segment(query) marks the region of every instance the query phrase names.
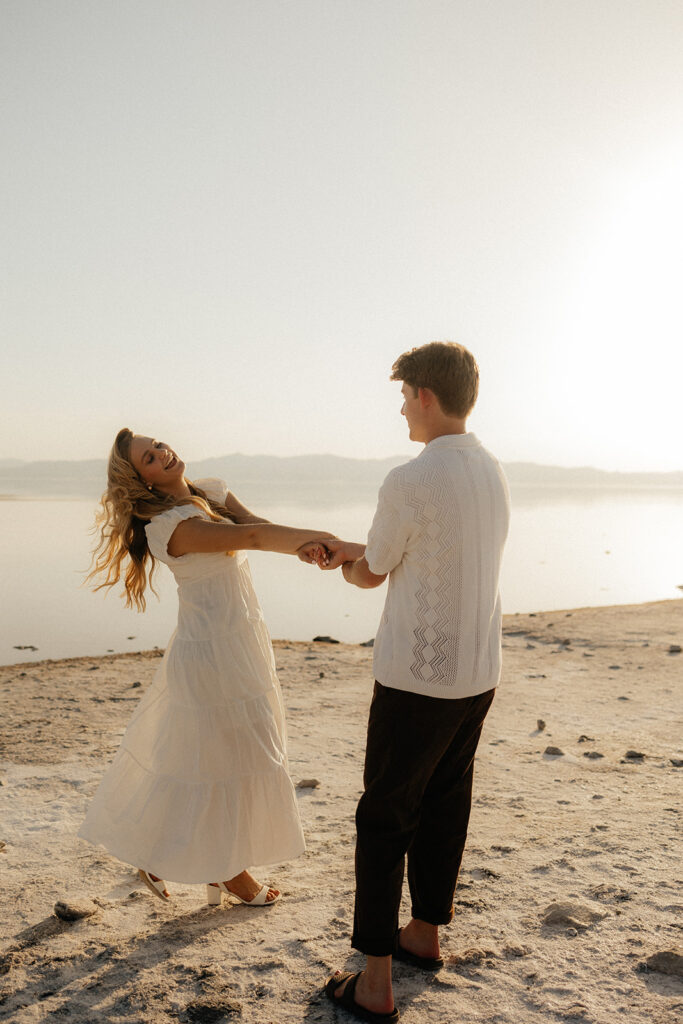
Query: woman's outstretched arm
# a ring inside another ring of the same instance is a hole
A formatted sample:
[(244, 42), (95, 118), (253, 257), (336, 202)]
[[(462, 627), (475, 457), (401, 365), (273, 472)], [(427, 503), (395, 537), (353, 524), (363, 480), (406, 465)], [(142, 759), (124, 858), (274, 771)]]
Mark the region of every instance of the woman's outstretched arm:
[(240, 525), (270, 523), (271, 521), (258, 516), (241, 503), (237, 497), (230, 491), (226, 497), (224, 504), (230, 514), (235, 522)]
[(190, 518), (179, 523), (168, 542), (167, 551), (173, 557), (194, 553), (228, 552), (238, 550), (262, 550), (295, 555), (301, 546), (312, 541), (323, 542), (327, 539), (334, 539), (334, 535), (328, 532), (296, 528), (265, 522), (240, 524), (220, 523), (199, 518)]

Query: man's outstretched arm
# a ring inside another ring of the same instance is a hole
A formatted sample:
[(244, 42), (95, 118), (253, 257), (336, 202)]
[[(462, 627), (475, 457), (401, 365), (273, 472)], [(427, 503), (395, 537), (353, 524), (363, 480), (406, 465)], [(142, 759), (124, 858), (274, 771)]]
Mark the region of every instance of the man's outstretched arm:
[(386, 578), (387, 574), (379, 575), (372, 573), (365, 557), (365, 545), (334, 540), (324, 542), (329, 554), (329, 562), (320, 566), (325, 570), (334, 569), (341, 566), (343, 575), (347, 582), (364, 589), (369, 589), (379, 586)]

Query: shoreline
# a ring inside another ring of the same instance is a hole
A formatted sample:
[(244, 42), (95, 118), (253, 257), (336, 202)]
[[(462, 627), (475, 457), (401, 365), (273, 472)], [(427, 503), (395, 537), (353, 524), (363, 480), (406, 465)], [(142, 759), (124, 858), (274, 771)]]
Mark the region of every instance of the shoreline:
[[(680, 604), (683, 618), (683, 595), (679, 598), (668, 598), (644, 602), (607, 605), (579, 606), (571, 608), (549, 609), (533, 612), (504, 613), (503, 618), (503, 636), (520, 619), (538, 618), (552, 616), (559, 618), (577, 614), (615, 612), (621, 611), (625, 613), (638, 609), (645, 609), (659, 606)], [(0, 671), (22, 667), (44, 665), (57, 665), (61, 663), (76, 663), (84, 661), (108, 661), (120, 658), (137, 657), (162, 657), (165, 649), (160, 647), (146, 649), (57, 658), (48, 658), (0, 664)], [(273, 647), (284, 645), (318, 644), (325, 645), (325, 641), (303, 640), (293, 640), (285, 638), (271, 638)], [(333, 638), (327, 645), (353, 648), (362, 647), (371, 649), (370, 640), (358, 642), (339, 641)], [(683, 626), (680, 633), (683, 637)], [(683, 584), (679, 589), (683, 590)]]
[[(683, 1008), (679, 823), (683, 752), (678, 717), (683, 656), (670, 648), (683, 645), (683, 604), (676, 600), (505, 615), (503, 677), (479, 746), (469, 837), (456, 894), (454, 921), (441, 931), (445, 968), (429, 978), (403, 964), (394, 965), (396, 1000), (406, 1024), (485, 1024), (546, 1024), (547, 1020), (609, 1024), (622, 1017), (636, 1024), (672, 1024)], [(206, 907), (201, 886), (173, 884), (170, 906), (152, 898), (130, 867), (75, 836), (86, 806), (163, 651), (152, 651), (19, 663), (0, 667), (0, 892), (5, 910), (0, 925), (0, 1012), (20, 1024), (52, 1020), (57, 1013), (79, 1024), (113, 1020), (128, 1024), (237, 1020), (245, 1024), (333, 1024), (337, 1012), (320, 993), (325, 980), (336, 968), (359, 970), (362, 959), (352, 951), (354, 811), (361, 788), (365, 727), (372, 686), (372, 649), (353, 644), (278, 640), (273, 643), (287, 714), (292, 781), (318, 779), (318, 787), (296, 789), (308, 850), (295, 861), (260, 869), (258, 876), (281, 887), (284, 899), (264, 913), (224, 902), (221, 908)], [(56, 902), (82, 906), (90, 916), (69, 923), (54, 916)], [(410, 915), (406, 886), (400, 923)]]

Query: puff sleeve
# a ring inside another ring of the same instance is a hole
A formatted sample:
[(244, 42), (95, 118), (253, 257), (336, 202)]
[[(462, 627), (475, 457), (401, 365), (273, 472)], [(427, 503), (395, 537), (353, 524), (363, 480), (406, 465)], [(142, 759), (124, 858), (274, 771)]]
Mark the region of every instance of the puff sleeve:
[(196, 517), (203, 519), (207, 518), (203, 511), (193, 504), (188, 504), (175, 507), (165, 511), (154, 517), (145, 527), (145, 531), (150, 551), (155, 558), (168, 564), (178, 560), (169, 554), (167, 550), (168, 542), (179, 523), (184, 520)]
[(222, 478), (203, 478), (193, 481), (194, 485), (199, 488), (207, 494), (211, 499), (224, 505), (229, 489), (227, 484)]

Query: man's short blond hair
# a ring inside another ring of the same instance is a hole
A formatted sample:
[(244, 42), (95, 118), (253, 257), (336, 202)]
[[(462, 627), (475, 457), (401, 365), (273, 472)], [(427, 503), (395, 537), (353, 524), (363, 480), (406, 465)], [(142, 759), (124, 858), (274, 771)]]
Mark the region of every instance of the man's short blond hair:
[(475, 359), (465, 347), (457, 343), (434, 341), (405, 352), (393, 363), (391, 380), (400, 380), (416, 389), (421, 387), (430, 389), (436, 396), (445, 415), (457, 416), (463, 419), (469, 414), (477, 399), (479, 382), (479, 371)]

